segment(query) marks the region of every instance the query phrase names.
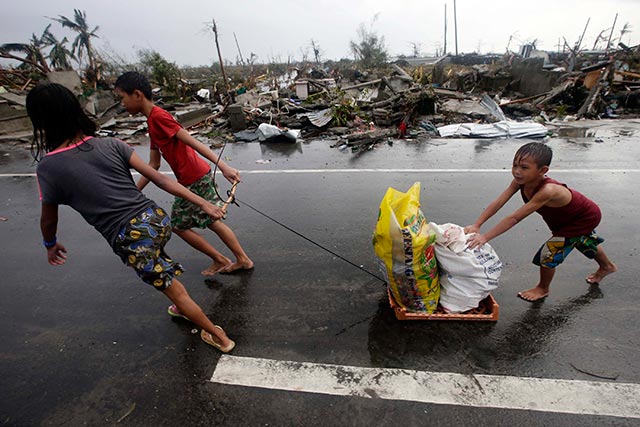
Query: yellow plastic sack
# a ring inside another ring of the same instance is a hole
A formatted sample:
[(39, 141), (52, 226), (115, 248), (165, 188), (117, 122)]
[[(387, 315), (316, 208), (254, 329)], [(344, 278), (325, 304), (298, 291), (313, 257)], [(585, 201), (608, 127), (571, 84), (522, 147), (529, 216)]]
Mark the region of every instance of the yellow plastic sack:
[(388, 189), (380, 205), (378, 219), (373, 237), (373, 245), (382, 272), (396, 302), (409, 311), (432, 313), (436, 310), (440, 293), (437, 264), (434, 250), (435, 234), (428, 226), (427, 221), (420, 208), (420, 183), (416, 181), (406, 194), (392, 188)]

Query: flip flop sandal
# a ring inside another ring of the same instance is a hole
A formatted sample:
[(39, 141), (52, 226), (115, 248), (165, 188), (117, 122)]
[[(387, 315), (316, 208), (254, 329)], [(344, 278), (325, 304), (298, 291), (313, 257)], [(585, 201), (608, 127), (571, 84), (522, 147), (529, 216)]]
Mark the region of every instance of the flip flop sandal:
[(184, 315), (180, 312), (175, 304), (168, 307), (167, 312), (170, 316), (175, 317), (179, 317), (187, 320), (191, 320), (189, 318)]
[[(230, 339), (231, 343), (227, 347), (223, 347), (219, 344), (214, 341), (212, 335), (208, 332), (203, 329), (201, 332), (201, 339), (206, 343), (216, 348), (224, 353), (228, 353), (235, 348), (235, 342)], [(213, 325), (222, 331), (224, 330), (221, 327), (217, 325)]]

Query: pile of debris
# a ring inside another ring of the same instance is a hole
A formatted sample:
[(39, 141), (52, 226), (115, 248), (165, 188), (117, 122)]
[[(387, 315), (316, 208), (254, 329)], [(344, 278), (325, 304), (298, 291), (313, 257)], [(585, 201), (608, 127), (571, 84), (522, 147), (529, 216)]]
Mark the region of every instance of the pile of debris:
[[(436, 58), (430, 62), (404, 68), (395, 63), (378, 70), (362, 72), (354, 68), (299, 67), (286, 69), (278, 75), (268, 73), (242, 81), (221, 98), (219, 87), (193, 87), (192, 102), (164, 102), (161, 88), (153, 89), (156, 102), (174, 114), (179, 122), (206, 142), (216, 144), (228, 141), (294, 141), (299, 138), (332, 138), (338, 140), (335, 146), (360, 151), (373, 147), (377, 142), (398, 138), (423, 139), (448, 136), (482, 138), (511, 137), (544, 137), (547, 133), (544, 123), (584, 118), (627, 117), (639, 113), (638, 96), (640, 92), (640, 48), (622, 46), (619, 50), (565, 55), (532, 55), (528, 58), (510, 55), (465, 55)], [(82, 97), (86, 109), (100, 125), (100, 134), (136, 141), (135, 137), (147, 133), (144, 118), (130, 118), (110, 91), (99, 91)], [(16, 135), (16, 128), (25, 127), (24, 91), (0, 87), (0, 135)], [(80, 93), (78, 76), (51, 74), (49, 80), (60, 82)]]

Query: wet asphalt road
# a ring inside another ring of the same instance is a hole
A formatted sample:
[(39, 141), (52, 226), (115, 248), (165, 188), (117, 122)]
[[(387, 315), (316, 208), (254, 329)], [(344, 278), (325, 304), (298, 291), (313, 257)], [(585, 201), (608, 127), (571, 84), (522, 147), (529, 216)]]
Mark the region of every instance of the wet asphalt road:
[[(229, 144), (223, 157), (245, 174), (237, 192), (240, 207), (231, 207), (228, 222), (257, 266), (253, 272), (205, 280), (199, 274), (208, 261), (174, 235), (166, 250), (188, 270), (183, 279), (190, 293), (212, 319), (224, 327), (237, 344), (233, 355), (353, 366), (599, 381), (585, 372), (613, 378), (622, 383), (640, 383), (638, 356), (640, 346), (638, 297), (639, 253), (638, 197), (640, 121), (597, 123), (587, 131), (571, 129), (548, 141), (555, 152), (550, 174), (598, 202), (604, 214), (598, 232), (606, 239), (605, 248), (620, 270), (598, 287), (587, 286), (583, 277), (595, 270), (595, 263), (575, 253), (558, 269), (549, 298), (537, 305), (516, 299), (516, 293), (537, 283), (537, 270), (529, 261), (549, 232), (536, 214), (492, 242), (506, 267), (494, 295), (501, 307), (498, 323), (397, 321), (388, 305), (383, 285), (378, 280), (329, 254), (248, 208), (245, 202), (377, 275), (371, 239), (380, 200), (389, 185), (405, 191), (414, 181), (422, 182), (422, 208), (430, 222), (469, 224), (509, 182), (511, 157), (523, 141), (432, 140), (420, 143), (400, 141), (357, 155), (330, 147), (331, 141), (315, 141), (293, 145)], [(220, 354), (192, 333), (193, 324), (166, 316), (167, 298), (144, 284), (114, 256), (106, 242), (73, 211), (62, 207), (58, 237), (70, 252), (65, 267), (49, 267), (40, 240), (37, 186), (33, 177), (4, 176), (0, 178), (0, 217), (0, 250), (4, 275), (0, 289), (0, 342), (0, 425), (113, 425), (211, 425), (445, 425), (639, 425), (638, 420), (515, 410), (465, 407), (279, 391), (209, 383)], [(0, 174), (33, 173), (27, 153), (18, 149), (0, 145)], [(147, 194), (168, 209), (172, 197), (149, 185)], [(354, 171), (361, 169), (438, 169), (431, 172)], [(219, 249), (228, 252), (210, 231), (205, 236)], [(308, 173), (258, 173), (296, 169), (316, 170)], [(505, 213), (521, 205), (519, 200), (511, 200)], [(137, 146), (144, 159), (147, 147)]]

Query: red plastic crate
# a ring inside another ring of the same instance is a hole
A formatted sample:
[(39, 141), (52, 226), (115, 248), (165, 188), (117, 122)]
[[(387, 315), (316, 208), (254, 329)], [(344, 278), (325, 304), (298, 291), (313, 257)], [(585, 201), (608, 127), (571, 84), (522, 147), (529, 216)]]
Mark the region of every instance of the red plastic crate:
[(403, 308), (398, 306), (388, 288), (387, 289), (388, 296), (391, 307), (394, 311), (395, 315), (398, 320), (448, 320), (471, 321), (497, 321), (499, 317), (499, 305), (490, 293), (483, 301), (481, 301), (478, 308), (464, 313), (447, 313), (439, 306), (435, 313), (420, 313), (410, 312)]

